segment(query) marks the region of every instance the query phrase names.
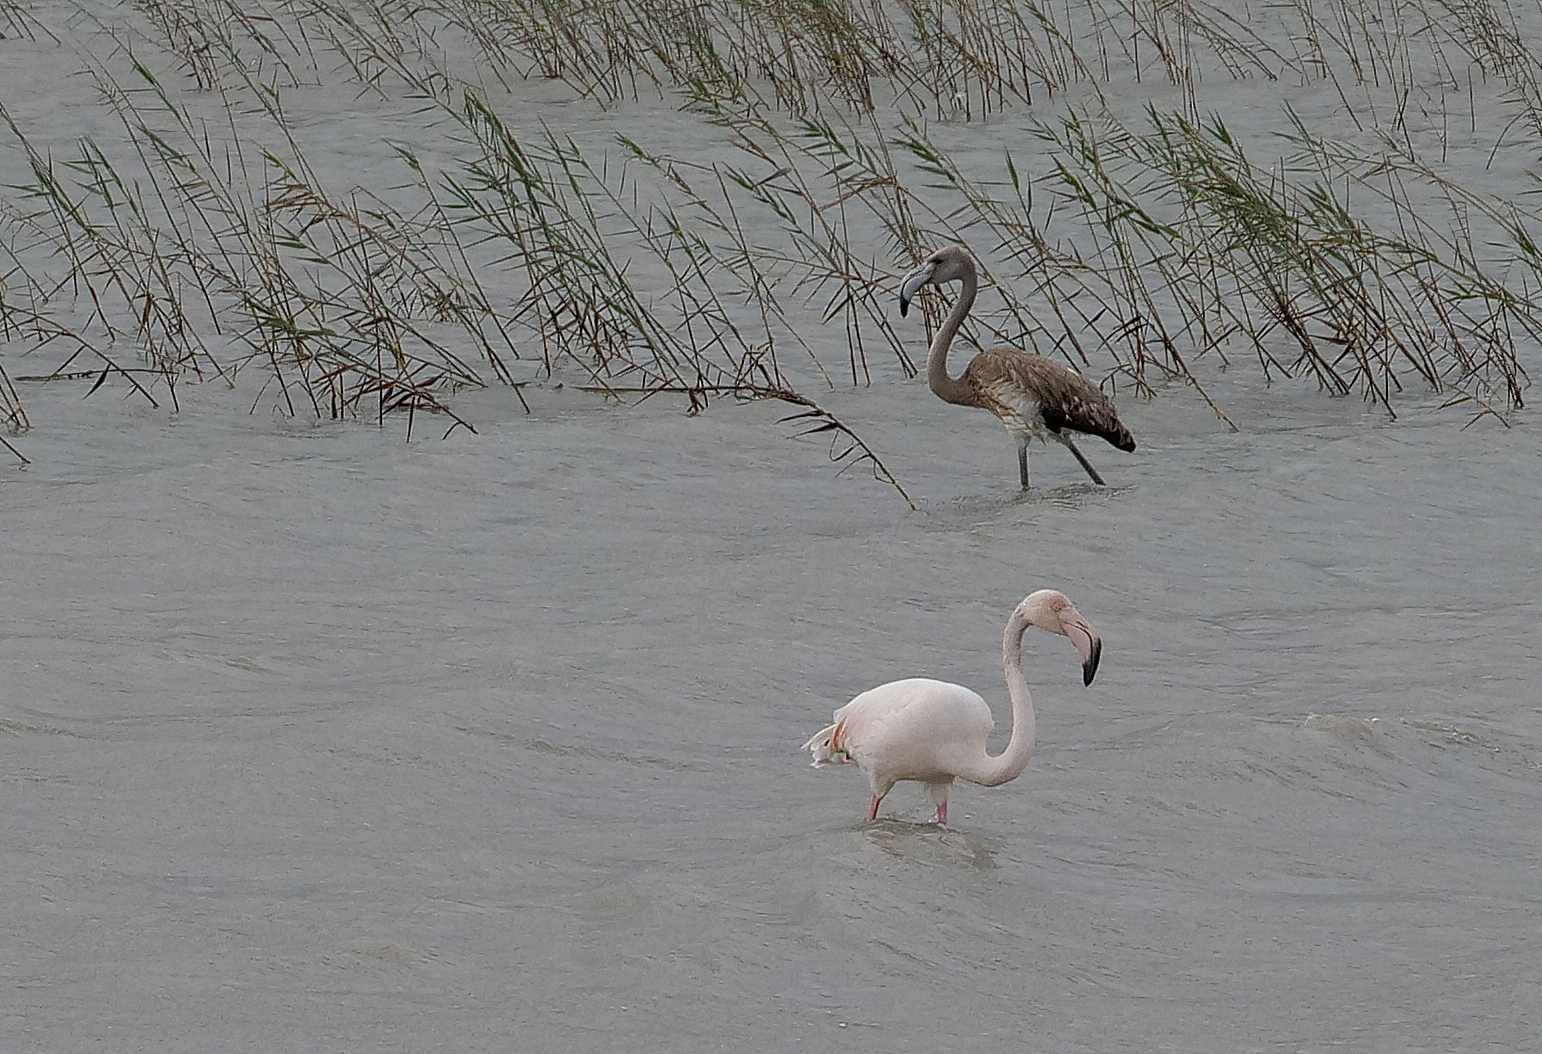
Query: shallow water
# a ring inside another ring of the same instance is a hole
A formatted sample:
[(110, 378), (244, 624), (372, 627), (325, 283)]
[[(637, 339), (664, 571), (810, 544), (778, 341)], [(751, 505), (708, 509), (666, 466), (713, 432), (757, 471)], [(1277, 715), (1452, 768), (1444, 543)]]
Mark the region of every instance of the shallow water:
[[(1011, 443), (989, 415), (943, 405), (876, 351), (871, 389), (809, 390), (872, 443), (922, 506), (918, 513), (858, 468), (839, 475), (820, 440), (787, 441), (786, 406), (719, 402), (697, 418), (660, 399), (625, 409), (533, 384), (529, 417), (508, 390), (456, 397), (481, 432), (402, 442), (399, 430), (276, 419), (250, 392), (183, 386), (177, 416), (83, 385), (21, 386), (36, 428), (20, 442), (33, 466), (0, 469), (0, 747), (6, 839), (0, 840), (1, 1051), (1003, 1051), (1523, 1051), (1535, 1045), (1542, 966), (1542, 637), (1537, 634), (1542, 453), (1527, 413), (1511, 429), (1405, 398), (1395, 424), (1358, 402), (1222, 374), (1204, 378), (1243, 431), (1230, 433), (1181, 387), (1149, 403), (1118, 393), (1137, 453), (1083, 444), (1112, 487), (1093, 488), (1064, 450), (1034, 452), (1034, 493), (1019, 495)], [(979, 689), (1008, 723), (998, 658), (1002, 622), (1021, 596), (1044, 585), (1064, 589), (1104, 635), (1103, 667), (1086, 690), (1069, 644), (1037, 633), (1027, 641), (1040, 744), (1026, 773), (1001, 788), (958, 787), (944, 832), (919, 787), (901, 784), (869, 827), (866, 783), (852, 770), (811, 770), (799, 744), (856, 692), (901, 676), (937, 676)], [(297, 136), (332, 185), (372, 181), (385, 196), (408, 177), (385, 143), (407, 143), (433, 172), (465, 149), (415, 98), (377, 98), (331, 82), (286, 93)], [(69, 44), (6, 37), (0, 95), (42, 152), (73, 157), (77, 135), (120, 136), (71, 47), (105, 58), (123, 43), (52, 4)], [(505, 116), (603, 149), (621, 129), (674, 157), (744, 159), (671, 98), (601, 110), (540, 79), (514, 85)], [(1513, 196), (1536, 157), (1524, 129), (1498, 109), (1440, 133), (1439, 157), (1469, 158), (1462, 183)], [(1022, 110), (932, 130), (964, 170), (987, 185), (1029, 137)], [(1212, 77), (1204, 100), (1260, 139), (1280, 123), (1281, 84)], [(1297, 112), (1341, 120), (1346, 101), (1325, 81)], [(823, 363), (846, 361), (838, 326), (809, 327)], [(1149, 81), (1110, 96), (1136, 114), (1165, 90)], [(13, 377), (56, 366), (0, 346)], [(8, 150), (0, 184), (30, 179), (23, 154)], [(222, 96), (189, 93), (190, 104), (223, 115)]]
[[(60, 386), (31, 391), (30, 467), (0, 482), (7, 568), (0, 618), (0, 747), (6, 762), (4, 1050), (868, 1050), (1472, 1051), (1524, 1049), (1536, 1036), (1542, 731), (1536, 525), (1542, 517), (1542, 454), (1525, 419), (1511, 430), (1413, 406), (1394, 424), (1356, 402), (1215, 380), (1242, 432), (1210, 424), (1180, 392), (1120, 405), (1141, 449), (1084, 448), (1113, 486), (1093, 489), (1063, 450), (1035, 453), (1035, 493), (1017, 496), (1011, 444), (989, 416), (940, 404), (919, 380), (833, 394), (829, 403), (879, 449), (924, 508), (919, 514), (858, 470), (838, 477), (819, 442), (787, 443), (778, 406), (721, 403), (694, 419), (660, 402), (617, 411), (568, 392), (533, 389), (529, 418), (506, 391), (463, 399), (482, 433), (411, 442), (358, 425), (304, 426), (245, 412), (245, 395), (193, 390), (175, 417)], [(1039, 710), (1039, 751), (1021, 779), (991, 791), (961, 784), (941, 832), (919, 787), (901, 784), (876, 825), (862, 826), (867, 787), (852, 770), (811, 770), (797, 745), (853, 693), (901, 675), (930, 675), (975, 686), (1008, 722), (999, 666), (1000, 624), (1020, 596), (1043, 585), (1063, 588), (1105, 637), (1103, 668), (1088, 690), (1066, 642), (1033, 634), (1027, 660)]]

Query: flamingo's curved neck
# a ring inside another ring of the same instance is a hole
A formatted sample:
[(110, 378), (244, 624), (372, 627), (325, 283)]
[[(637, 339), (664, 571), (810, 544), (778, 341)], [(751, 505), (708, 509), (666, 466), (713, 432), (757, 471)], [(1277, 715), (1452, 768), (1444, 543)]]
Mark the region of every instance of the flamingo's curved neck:
[(946, 361), (950, 346), (977, 296), (977, 278), (972, 262), (962, 274), (962, 290), (951, 312), (936, 334), (929, 349), (927, 368), (928, 383), (932, 391), (946, 402), (964, 405), (978, 405), (978, 400), (971, 387), (963, 381), (948, 374)]
[(1034, 707), (1024, 673), (1022, 659), (1022, 638), (1028, 627), (1027, 618), (1017, 609), (1008, 622), (1003, 638), (1003, 667), (1012, 707), (1013, 722), (1009, 742), (1001, 754), (993, 758), (983, 752), (972, 773), (958, 773), (961, 778), (986, 786), (994, 786), (1012, 780), (1024, 770), (1031, 756), (1035, 742), (1036, 720)]

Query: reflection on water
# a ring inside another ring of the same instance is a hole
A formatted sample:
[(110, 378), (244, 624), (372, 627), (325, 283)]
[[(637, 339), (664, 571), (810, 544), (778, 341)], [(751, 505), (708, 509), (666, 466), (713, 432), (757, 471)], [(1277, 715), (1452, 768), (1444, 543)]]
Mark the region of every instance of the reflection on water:
[(922, 862), (935, 863), (950, 861), (964, 863), (981, 870), (995, 869), (998, 845), (989, 838), (952, 829), (939, 827), (934, 823), (917, 823), (891, 818), (883, 818), (864, 827), (863, 832), (869, 842), (889, 855)]
[(1004, 488), (997, 492), (953, 496), (941, 501), (923, 497), (918, 500), (922, 513), (933, 518), (988, 517), (1013, 510), (1049, 506), (1065, 511), (1099, 506), (1118, 498), (1133, 484), (1118, 484), (1102, 488), (1088, 481), (1081, 483), (1075, 482), (1046, 487), (1035, 487), (1027, 491)]

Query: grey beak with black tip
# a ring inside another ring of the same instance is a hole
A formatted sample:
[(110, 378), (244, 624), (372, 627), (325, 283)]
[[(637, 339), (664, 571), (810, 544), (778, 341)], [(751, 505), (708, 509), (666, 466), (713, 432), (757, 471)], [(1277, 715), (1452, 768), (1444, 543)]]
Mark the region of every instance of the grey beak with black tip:
[(1091, 642), (1090, 654), (1083, 664), (1084, 686), (1090, 686), (1096, 674), (1101, 658), (1102, 643), (1100, 637), (1094, 636)]
[(909, 304), (919, 290), (930, 282), (937, 266), (937, 262), (929, 260), (907, 276), (902, 285), (899, 298), (900, 313), (902, 317), (906, 316)]

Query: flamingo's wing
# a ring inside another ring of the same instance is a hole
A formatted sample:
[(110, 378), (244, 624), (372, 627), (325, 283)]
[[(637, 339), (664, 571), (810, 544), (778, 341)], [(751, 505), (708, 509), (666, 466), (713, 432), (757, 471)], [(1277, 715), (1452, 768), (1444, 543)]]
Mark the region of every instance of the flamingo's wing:
[(1059, 362), (1013, 348), (997, 347), (981, 352), (970, 364), (965, 374), (993, 405), (998, 415), (1012, 427), (1004, 408), (1031, 430), (1040, 423), (1056, 434), (1068, 429), (1098, 436), (1121, 450), (1133, 451), (1137, 444), (1119, 419), (1114, 405), (1094, 382)]
[(994, 723), (988, 706), (978, 694), (960, 685), (923, 678), (913, 678), (885, 684), (861, 694), (836, 712), (831, 744), (849, 761), (879, 761), (886, 767), (924, 763), (923, 759), (964, 741), (983, 744)]
[(890, 715), (903, 710), (912, 700), (912, 694), (903, 689), (909, 682), (900, 681), (886, 684), (862, 693), (834, 712), (835, 723), (821, 730), (804, 743), (802, 749), (810, 750), (813, 756), (812, 766), (852, 763), (855, 759), (849, 749), (853, 740), (863, 741), (868, 731), (882, 725)]
[(1135, 440), (1119, 419), (1114, 404), (1091, 380), (1058, 362), (1036, 355), (1022, 353), (1008, 360), (1007, 366), (1023, 389), (1031, 393), (1046, 426), (1056, 433), (1069, 429), (1103, 438), (1117, 448), (1128, 452), (1136, 449)]

